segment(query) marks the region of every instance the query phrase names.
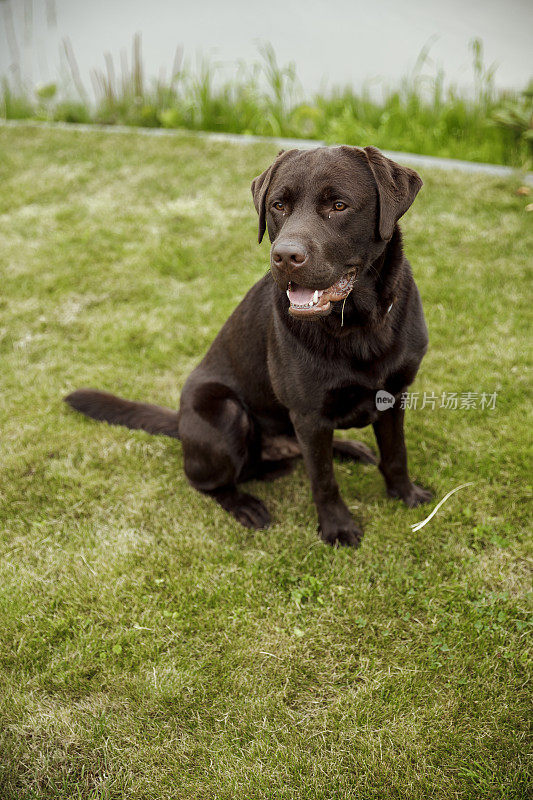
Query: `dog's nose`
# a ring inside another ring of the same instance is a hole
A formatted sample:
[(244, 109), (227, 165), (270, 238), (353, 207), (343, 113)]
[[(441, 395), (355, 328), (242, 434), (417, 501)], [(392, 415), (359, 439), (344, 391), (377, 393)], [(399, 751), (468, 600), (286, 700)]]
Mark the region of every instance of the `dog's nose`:
[(275, 244), (272, 250), (272, 259), (273, 263), (277, 268), (282, 269), (288, 272), (300, 267), (307, 261), (307, 253), (303, 246), (295, 242), (287, 241), (282, 241)]

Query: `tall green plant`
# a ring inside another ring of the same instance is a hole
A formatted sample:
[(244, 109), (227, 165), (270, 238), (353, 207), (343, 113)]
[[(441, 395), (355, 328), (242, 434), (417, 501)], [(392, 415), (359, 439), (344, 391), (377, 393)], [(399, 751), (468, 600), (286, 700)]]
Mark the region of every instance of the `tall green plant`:
[(495, 65), (485, 66), (482, 41), (475, 38), (470, 44), (475, 93), (471, 97), (452, 86), (446, 88), (443, 68), (435, 69), (429, 58), (433, 39), (422, 49), (411, 72), (392, 88), (384, 86), (379, 101), (371, 91), (368, 83), (357, 93), (352, 87), (335, 88), (310, 100), (304, 98), (294, 63), (280, 65), (271, 43), (259, 46), (260, 59), (250, 65), (239, 62), (232, 77), (225, 77), (219, 65), (205, 58), (200, 59), (195, 68), (183, 60), (183, 50), (178, 47), (169, 79), (148, 80), (143, 62), (141, 35), (135, 34), (130, 59), (124, 51), (116, 65), (110, 53), (104, 54), (104, 67), (92, 71), (91, 75), (96, 103), (92, 105), (82, 84), (72, 46), (65, 40), (64, 53), (79, 100), (75, 102), (60, 89), (51, 98), (32, 97), (20, 87), (15, 91), (6, 80), (0, 93), (0, 112), (7, 118), (35, 116), (73, 121), (94, 121), (106, 123), (248, 133), (273, 136), (302, 137), (354, 144), (373, 144), (383, 148), (524, 166), (532, 156), (532, 89), (521, 94), (498, 91), (495, 86)]
[(518, 148), (523, 144), (528, 148), (530, 163), (533, 159), (533, 81), (531, 81), (528, 87), (515, 99), (510, 98), (504, 101), (500, 108), (493, 112), (492, 119), (495, 124), (513, 137)]

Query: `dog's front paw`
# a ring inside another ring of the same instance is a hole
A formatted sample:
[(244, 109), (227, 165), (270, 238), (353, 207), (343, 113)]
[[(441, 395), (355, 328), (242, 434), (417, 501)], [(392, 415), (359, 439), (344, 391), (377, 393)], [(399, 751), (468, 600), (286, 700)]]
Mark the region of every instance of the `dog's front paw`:
[(363, 531), (357, 527), (351, 519), (341, 524), (335, 523), (324, 523), (319, 524), (318, 529), (319, 534), (323, 541), (332, 546), (347, 546), (356, 548), (360, 545), (363, 535)]
[(404, 489), (389, 489), (388, 492), (389, 496), (401, 499), (409, 508), (413, 508), (430, 501), (433, 497), (433, 493), (415, 484), (412, 483)]

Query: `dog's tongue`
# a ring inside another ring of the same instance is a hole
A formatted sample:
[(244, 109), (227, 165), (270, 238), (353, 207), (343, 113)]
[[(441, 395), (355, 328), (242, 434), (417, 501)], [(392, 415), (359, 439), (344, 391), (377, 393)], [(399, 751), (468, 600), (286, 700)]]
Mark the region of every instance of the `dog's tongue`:
[[(287, 291), (287, 295), (291, 304), (297, 306), (308, 306), (313, 303), (315, 292), (314, 290), (306, 288), (302, 286), (291, 284), (290, 288)], [(322, 295), (322, 290), (319, 290), (318, 296)]]
[(312, 289), (306, 288), (290, 280), (287, 290), (287, 295), (290, 303), (289, 312), (292, 316), (302, 317), (317, 316), (325, 316), (331, 312), (331, 303), (346, 298), (352, 290), (356, 278), (354, 271), (343, 276), (327, 289)]

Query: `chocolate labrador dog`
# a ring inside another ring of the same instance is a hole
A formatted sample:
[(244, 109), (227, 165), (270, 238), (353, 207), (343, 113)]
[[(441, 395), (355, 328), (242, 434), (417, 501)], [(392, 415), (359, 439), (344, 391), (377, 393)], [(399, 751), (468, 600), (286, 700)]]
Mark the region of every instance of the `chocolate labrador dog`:
[[(408, 210), (423, 183), (417, 173), (388, 159), (375, 148), (337, 147), (282, 151), (271, 166), (252, 182), (252, 193), (259, 220), (259, 243), (267, 229), (271, 241), (270, 272), (254, 285), (224, 325), (205, 356), (184, 384), (179, 411), (124, 400), (103, 392), (81, 389), (64, 398), (70, 406), (93, 418), (182, 440), (185, 472), (192, 486), (213, 498), (247, 528), (267, 528), (271, 518), (263, 502), (237, 488), (242, 481), (285, 474), (295, 456), (303, 456), (318, 514), (320, 535), (328, 544), (357, 545), (362, 535), (340, 495), (333, 471), (333, 454), (368, 463), (377, 461), (370, 450), (360, 443), (334, 439), (334, 430), (373, 425), (380, 453), (379, 465), (389, 494), (412, 507), (429, 500), (432, 494), (413, 483), (409, 477), (400, 394), (412, 383), (427, 347), (428, 337), (419, 294), (403, 249), (398, 220)], [(389, 402), (382, 411), (375, 399), (379, 389)]]

